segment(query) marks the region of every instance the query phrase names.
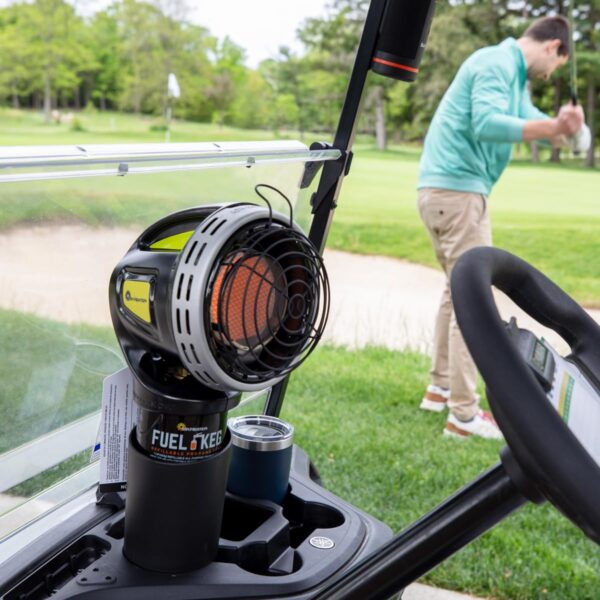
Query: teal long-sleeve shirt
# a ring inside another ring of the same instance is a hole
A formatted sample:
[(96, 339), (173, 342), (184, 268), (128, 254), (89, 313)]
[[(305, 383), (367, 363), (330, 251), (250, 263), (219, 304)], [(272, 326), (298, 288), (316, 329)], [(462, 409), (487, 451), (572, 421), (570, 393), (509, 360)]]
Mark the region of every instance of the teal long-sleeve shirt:
[(510, 161), (513, 144), (523, 140), (523, 129), (526, 121), (548, 118), (545, 114), (533, 106), (527, 87), (527, 66), (522, 52), (515, 39), (509, 38), (500, 44), (478, 50), (464, 62), (442, 100), (436, 112), (426, 137), (420, 168), (418, 188), (430, 187), (477, 193), (488, 195)]

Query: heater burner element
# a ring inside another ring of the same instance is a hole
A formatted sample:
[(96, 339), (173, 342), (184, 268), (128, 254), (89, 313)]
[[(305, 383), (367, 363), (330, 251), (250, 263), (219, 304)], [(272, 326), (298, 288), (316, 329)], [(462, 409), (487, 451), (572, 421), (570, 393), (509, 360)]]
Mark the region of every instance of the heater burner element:
[(305, 236), (299, 231), (270, 218), (251, 223), (231, 236), (216, 263), (208, 283), (210, 312), (208, 325), (210, 349), (221, 369), (236, 381), (244, 383), (263, 382), (283, 376), (297, 366), (312, 350), (320, 338), (326, 321), (329, 304), (329, 286), (322, 262), (315, 249)]
[(286, 310), (285, 283), (283, 271), (278, 263), (271, 258), (259, 255), (249, 256), (236, 252), (233, 256), (225, 259), (218, 270), (210, 300), (211, 322), (212, 329), (216, 332), (221, 331), (223, 342), (242, 350), (249, 350), (262, 342), (270, 340), (279, 327), (281, 317)]

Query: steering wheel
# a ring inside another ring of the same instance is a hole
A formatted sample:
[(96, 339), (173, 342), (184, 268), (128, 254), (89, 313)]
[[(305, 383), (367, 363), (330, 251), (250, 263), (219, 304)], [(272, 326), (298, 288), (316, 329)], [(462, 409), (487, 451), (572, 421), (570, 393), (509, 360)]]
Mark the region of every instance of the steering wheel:
[[(566, 358), (575, 364), (596, 390), (600, 390), (600, 327), (576, 302), (538, 270), (512, 254), (495, 248), (481, 247), (466, 252), (457, 263), (452, 274), (451, 288), (456, 317), (466, 343), (488, 389), (488, 399), (494, 415), (506, 439), (510, 452), (528, 481), (592, 539), (600, 545), (600, 466), (557, 412), (517, 348), (498, 312), (490, 286), (498, 288), (538, 322), (554, 330), (569, 344), (572, 353)], [(600, 421), (595, 425), (600, 436)]]

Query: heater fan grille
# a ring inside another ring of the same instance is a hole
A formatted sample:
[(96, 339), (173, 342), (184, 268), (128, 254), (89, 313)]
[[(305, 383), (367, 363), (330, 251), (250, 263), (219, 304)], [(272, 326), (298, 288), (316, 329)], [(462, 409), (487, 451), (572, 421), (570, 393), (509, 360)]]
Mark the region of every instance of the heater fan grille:
[(329, 311), (329, 284), (321, 259), (311, 242), (300, 232), (279, 223), (268, 221), (250, 225), (237, 232), (221, 252), (209, 279), (207, 303), (206, 326), (212, 353), (221, 369), (236, 381), (252, 383), (264, 382), (282, 377), (298, 365), (314, 348), (323, 333)]

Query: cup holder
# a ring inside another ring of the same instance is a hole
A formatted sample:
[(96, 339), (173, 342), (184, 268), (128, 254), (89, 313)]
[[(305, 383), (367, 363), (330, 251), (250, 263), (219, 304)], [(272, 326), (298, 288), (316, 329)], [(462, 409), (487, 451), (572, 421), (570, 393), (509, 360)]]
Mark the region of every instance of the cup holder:
[(227, 494), (225, 502), (221, 532), (221, 538), (230, 541), (242, 541), (255, 531), (271, 517), (275, 513), (275, 509), (271, 508), (259, 503), (240, 499)]
[(305, 501), (289, 493), (283, 503), (283, 515), (289, 521), (290, 547), (297, 548), (317, 529), (327, 529), (341, 526), (345, 521), (343, 514), (336, 509), (330, 506), (318, 503)]
[(241, 569), (259, 575), (275, 576), (288, 575), (297, 571), (302, 567), (302, 560), (297, 550), (302, 543), (311, 536), (315, 530), (336, 528), (344, 524), (345, 519), (342, 513), (331, 506), (303, 499), (289, 492), (281, 507), (269, 502), (246, 499), (228, 494), (226, 498), (221, 536), (221, 543), (216, 561), (237, 564)]
[(241, 568), (253, 574), (269, 576), (279, 576), (288, 575), (296, 572), (302, 567), (302, 561), (298, 553), (288, 545), (284, 546), (274, 540), (264, 542), (255, 542), (244, 545), (238, 548), (219, 548), (217, 560), (221, 562), (227, 562), (236, 564)]

